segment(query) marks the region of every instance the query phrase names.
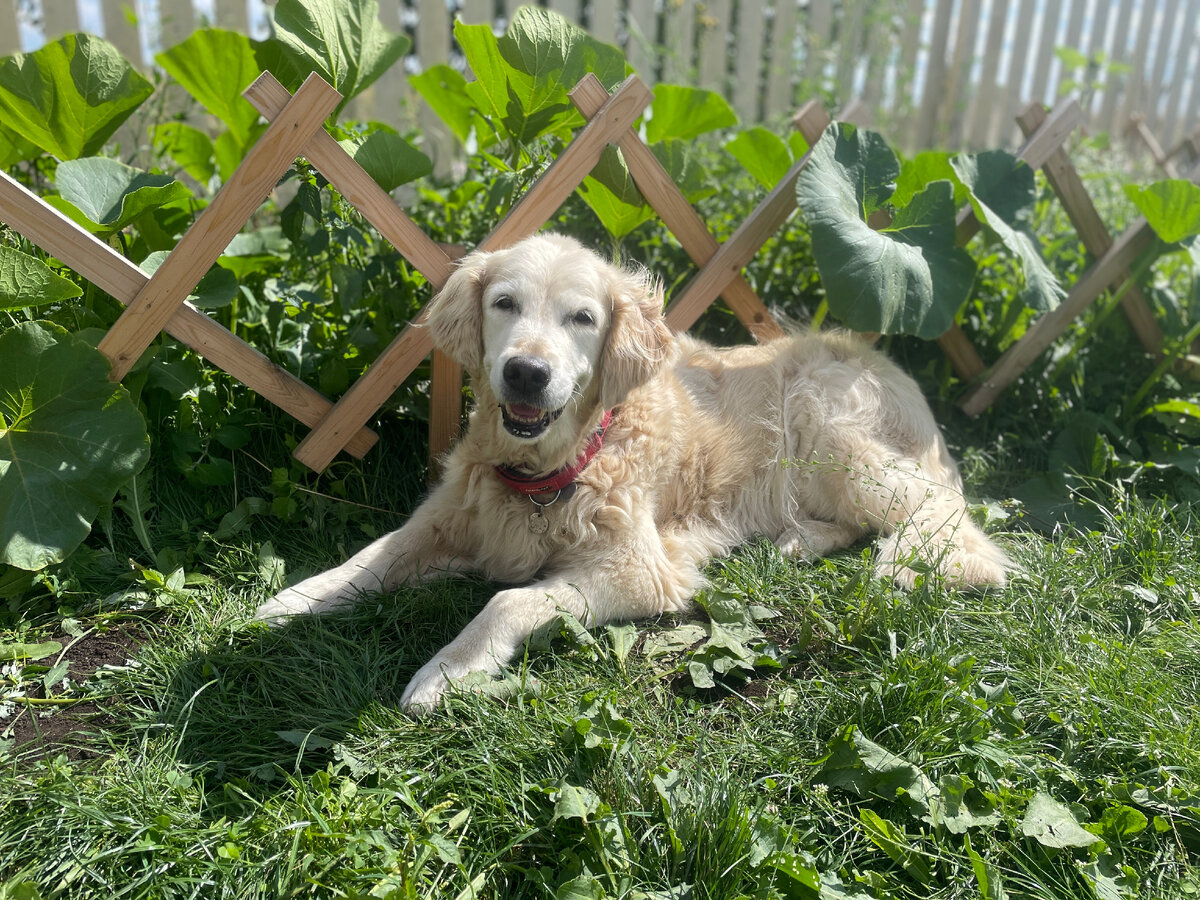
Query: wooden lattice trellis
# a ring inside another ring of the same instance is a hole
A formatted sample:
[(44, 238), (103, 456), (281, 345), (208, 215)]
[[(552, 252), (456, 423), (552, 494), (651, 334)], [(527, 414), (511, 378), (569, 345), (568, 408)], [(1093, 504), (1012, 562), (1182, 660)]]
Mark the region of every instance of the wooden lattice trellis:
[[(1106, 291), (1124, 288), (1120, 306), (1141, 344), (1150, 354), (1161, 355), (1165, 338), (1148, 302), (1138, 286), (1130, 282), (1130, 267), (1152, 242), (1155, 234), (1144, 219), (1139, 219), (1114, 242), (1063, 145), (1084, 116), (1076, 100), (1066, 100), (1048, 114), (1040, 103), (1029, 104), (1016, 118), (1027, 139), (1016, 156), (1034, 168), (1041, 168), (1088, 252), (1095, 260), (1057, 308), (1038, 318), (1015, 343), (988, 368), (964, 332), (956, 324), (937, 341), (961, 377), (972, 383), (958, 404), (969, 415), (979, 415), (1040, 356), (1069, 325)], [(792, 121), (810, 143), (816, 141), (830, 121), (818, 104), (811, 102), (802, 109)], [(969, 204), (958, 213), (956, 241), (964, 246), (982, 227)], [(1200, 165), (1187, 175), (1193, 180), (1200, 178)]]
[[(315, 74), (292, 96), (270, 73), (263, 73), (243, 94), (271, 125), (152, 277), (4, 174), (0, 172), (0, 218), (127, 306), (98, 345), (112, 363), (112, 378), (119, 381), (162, 329), (312, 429), (295, 450), (296, 459), (321, 472), (342, 449), (361, 459), (377, 439), (365, 425), (433, 348), (421, 314), (407, 325), (336, 404), (329, 401), (185, 301), (187, 296), (257, 209), (296, 157), (303, 156), (438, 290), (453, 271), (455, 253), (431, 240), (322, 127), (341, 96)], [(610, 94), (594, 75), (587, 75), (569, 95), (588, 122), (478, 248), (500, 250), (540, 230), (597, 164), (607, 145), (619, 147), (637, 187), (700, 270), (666, 308), (668, 325), (686, 331), (720, 295), (756, 339), (765, 340), (783, 332), (741, 271), (796, 208), (795, 182), (812, 154), (798, 160), (727, 241), (720, 245), (633, 127), (652, 99), (651, 91), (634, 75)], [(939, 342), (960, 375), (975, 382), (961, 405), (974, 415), (986, 407), (1082, 310), (1112, 284), (1127, 281), (1129, 265), (1153, 237), (1144, 220), (1113, 243), (1061, 145), (1082, 116), (1077, 104), (1069, 101), (1048, 115), (1035, 104), (1018, 118), (1028, 138), (1019, 155), (1032, 166), (1043, 168), (1090, 252), (1098, 258), (1059, 308), (1043, 317), (988, 370), (961, 329), (952, 328)], [(460, 422), (462, 373), (454, 361), (434, 352), (429, 449), (435, 455), (451, 445)], [(1143, 296), (1132, 286), (1122, 304), (1144, 346), (1159, 351), (1164, 339)], [(817, 141), (830, 119), (815, 101), (802, 108), (794, 121), (811, 145)], [(959, 213), (957, 239), (964, 245), (981, 227), (968, 206)]]

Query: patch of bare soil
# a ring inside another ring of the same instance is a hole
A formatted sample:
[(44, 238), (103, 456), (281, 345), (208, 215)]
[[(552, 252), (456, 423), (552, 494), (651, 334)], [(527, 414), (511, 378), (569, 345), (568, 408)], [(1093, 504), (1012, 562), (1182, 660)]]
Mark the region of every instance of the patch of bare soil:
[[(102, 704), (91, 700), (59, 707), (18, 704), (18, 711), (12, 719), (0, 721), (0, 737), (14, 741), (13, 752), (26, 759), (65, 754), (72, 760), (94, 758), (98, 754), (79, 739), (105, 716)], [(147, 637), (138, 623), (125, 623), (114, 626), (103, 632), (94, 632), (71, 644), (74, 638), (66, 634), (54, 637), (68, 648), (63, 658), (70, 663), (67, 675), (75, 684), (82, 684), (104, 666), (123, 666), (134, 657)], [(40, 699), (45, 695), (40, 686), (29, 689), (29, 696)]]

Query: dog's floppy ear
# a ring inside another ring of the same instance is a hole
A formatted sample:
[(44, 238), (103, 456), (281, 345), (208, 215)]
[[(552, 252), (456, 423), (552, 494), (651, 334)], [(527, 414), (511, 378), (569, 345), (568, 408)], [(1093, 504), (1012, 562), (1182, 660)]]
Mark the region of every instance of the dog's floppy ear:
[(663, 295), (661, 287), (646, 274), (615, 270), (610, 287), (612, 307), (612, 317), (599, 368), (599, 400), (606, 409), (616, 406), (633, 390), (649, 381), (661, 367), (665, 361), (672, 337), (662, 315)]
[(479, 369), (482, 364), (482, 296), (489, 253), (474, 252), (463, 259), (428, 306), (427, 322), (434, 345), (454, 359), (470, 372)]

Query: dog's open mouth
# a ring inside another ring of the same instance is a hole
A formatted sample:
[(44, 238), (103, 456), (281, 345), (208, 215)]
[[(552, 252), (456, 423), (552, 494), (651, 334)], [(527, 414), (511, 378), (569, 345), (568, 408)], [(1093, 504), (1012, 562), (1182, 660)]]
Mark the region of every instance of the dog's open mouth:
[(563, 408), (551, 411), (524, 404), (500, 404), (504, 427), (511, 434), (517, 437), (529, 439), (539, 435), (562, 414)]

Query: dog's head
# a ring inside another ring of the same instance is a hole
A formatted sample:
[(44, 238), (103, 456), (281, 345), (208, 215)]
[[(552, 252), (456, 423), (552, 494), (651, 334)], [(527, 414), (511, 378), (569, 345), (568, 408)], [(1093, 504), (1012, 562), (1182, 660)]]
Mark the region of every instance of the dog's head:
[(505, 250), (468, 255), (429, 306), (428, 324), (434, 344), (468, 369), (482, 402), (484, 388), (499, 408), (505, 433), (521, 441), (538, 441), (567, 411), (569, 420), (588, 415), (595, 407), (612, 408), (634, 389), (648, 381), (665, 360), (671, 336), (662, 318), (662, 293), (647, 276), (610, 265), (572, 239), (552, 234), (528, 238)]

